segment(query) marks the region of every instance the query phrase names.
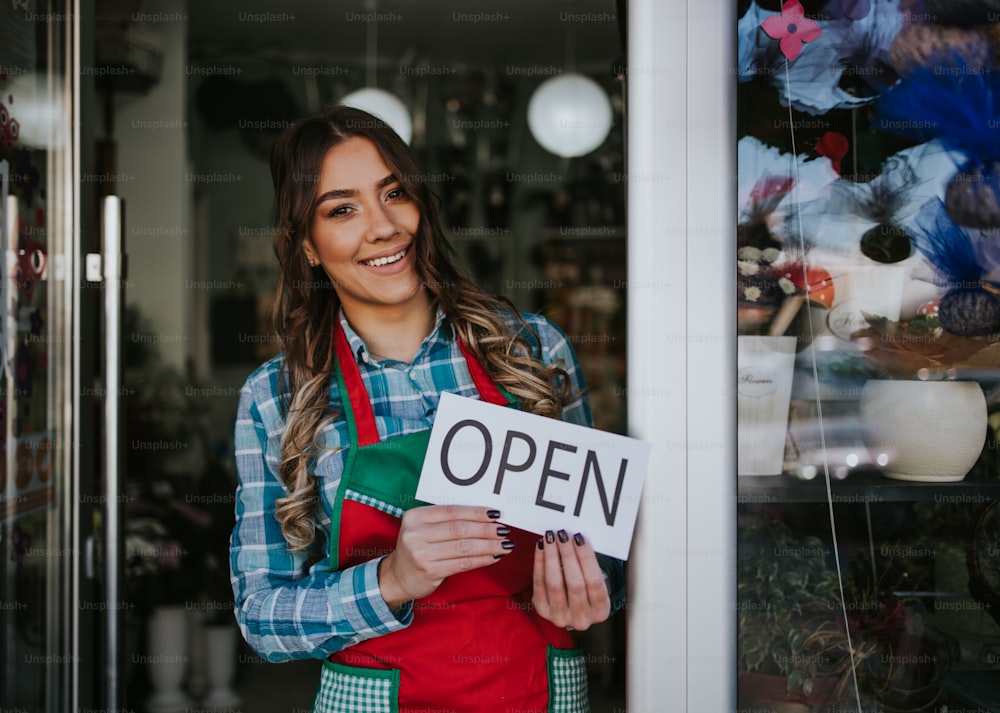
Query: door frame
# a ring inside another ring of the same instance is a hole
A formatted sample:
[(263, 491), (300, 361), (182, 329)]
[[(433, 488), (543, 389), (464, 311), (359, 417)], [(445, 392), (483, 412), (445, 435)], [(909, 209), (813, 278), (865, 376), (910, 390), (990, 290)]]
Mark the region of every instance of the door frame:
[(630, 570), (628, 703), (631, 710), (734, 711), (736, 698), (735, 575), (736, 474), (735, 463), (735, 308), (725, 281), (735, 264), (735, 5), (717, 0), (699, 4), (633, 0), (628, 5), (628, 225), (628, 420), (632, 434), (653, 444)]

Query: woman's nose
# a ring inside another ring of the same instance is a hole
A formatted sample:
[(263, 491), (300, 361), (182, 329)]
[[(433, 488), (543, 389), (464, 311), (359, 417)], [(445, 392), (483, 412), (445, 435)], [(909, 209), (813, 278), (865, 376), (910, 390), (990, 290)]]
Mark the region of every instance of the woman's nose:
[(372, 240), (378, 240), (390, 238), (399, 232), (398, 226), (394, 217), (388, 207), (380, 201), (368, 212), (371, 217), (369, 228), (369, 238)]

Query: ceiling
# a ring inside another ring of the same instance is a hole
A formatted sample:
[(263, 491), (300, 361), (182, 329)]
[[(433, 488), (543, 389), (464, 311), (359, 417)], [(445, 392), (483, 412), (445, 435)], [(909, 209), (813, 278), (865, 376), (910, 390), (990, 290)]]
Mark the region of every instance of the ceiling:
[[(199, 62), (215, 58), (250, 57), (274, 63), (355, 64), (365, 61), (367, 36), (374, 30), (379, 67), (422, 66), (444, 72), (468, 67), (489, 68), (507, 75), (573, 66), (589, 73), (610, 73), (611, 64), (624, 54), (620, 38), (617, 5), (624, 6), (624, 0), (507, 0), (487, 3), (480, 0), (379, 0), (373, 12), (371, 0), (241, 0), (238, 4), (225, 0), (190, 0), (189, 5), (189, 52)], [(373, 25), (370, 19), (374, 11), (379, 20)]]

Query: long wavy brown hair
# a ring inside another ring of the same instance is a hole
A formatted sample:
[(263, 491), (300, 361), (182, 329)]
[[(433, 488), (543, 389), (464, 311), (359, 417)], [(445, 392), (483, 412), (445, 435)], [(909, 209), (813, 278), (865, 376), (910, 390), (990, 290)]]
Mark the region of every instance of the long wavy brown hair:
[[(558, 363), (547, 367), (539, 361), (540, 339), (508, 300), (488, 294), (468, 277), (440, 227), (438, 205), (407, 145), (381, 120), (361, 110), (339, 106), (295, 123), (280, 136), (271, 151), (271, 170), (277, 205), (277, 224), (274, 247), (280, 270), (272, 317), (274, 330), (285, 352), (282, 375), (288, 395), (281, 404), (287, 423), (282, 437), (279, 474), (289, 494), (277, 501), (276, 517), (292, 550), (306, 550), (314, 540), (319, 486), (309, 467), (320, 450), (317, 435), (337, 414), (337, 405), (330, 402), (329, 383), (334, 366), (333, 329), (340, 304), (336, 291), (321, 266), (310, 267), (302, 248), (316, 205), (321, 164), (329, 150), (348, 139), (363, 138), (371, 141), (421, 215), (415, 239), (415, 270), (425, 289), (496, 384), (510, 392), (525, 411), (557, 418), (573, 396), (567, 373)], [(511, 318), (520, 324), (515, 331), (510, 328)]]

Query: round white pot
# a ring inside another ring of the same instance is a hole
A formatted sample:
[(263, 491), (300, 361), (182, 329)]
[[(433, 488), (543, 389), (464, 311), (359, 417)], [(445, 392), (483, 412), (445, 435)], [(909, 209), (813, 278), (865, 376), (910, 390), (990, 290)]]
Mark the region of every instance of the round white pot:
[(874, 379), (867, 382), (860, 400), (860, 412), (865, 442), (873, 460), (884, 469), (884, 474), (891, 478), (914, 481), (945, 482), (962, 480), (976, 462), (984, 446), (987, 422), (987, 407), (982, 389), (977, 382), (950, 381), (882, 380)]
[(158, 607), (153, 613), (148, 624), (148, 655), (149, 674), (154, 690), (153, 694), (146, 700), (146, 709), (151, 713), (183, 713), (193, 702), (181, 688), (188, 668), (188, 611), (184, 605)]
[(241, 705), (241, 698), (230, 688), (236, 673), (238, 631), (234, 625), (228, 623), (224, 625), (204, 627), (204, 634), (207, 674), (210, 691), (201, 704), (207, 708), (224, 709), (234, 709)]

